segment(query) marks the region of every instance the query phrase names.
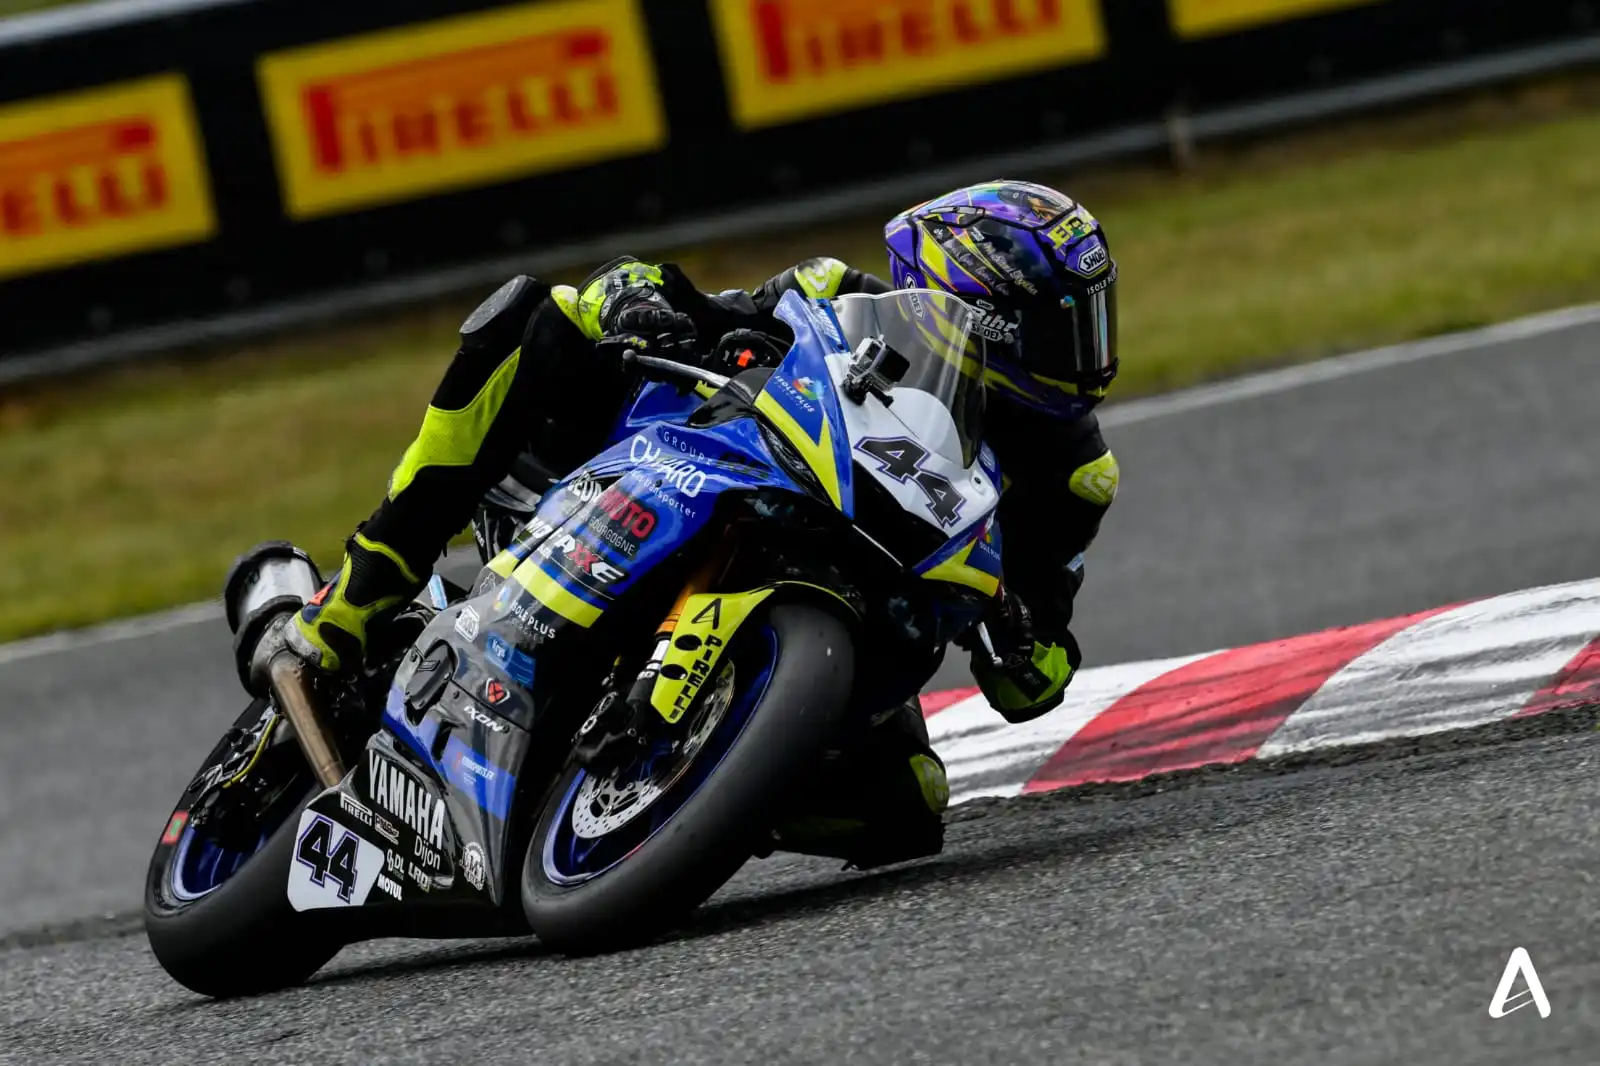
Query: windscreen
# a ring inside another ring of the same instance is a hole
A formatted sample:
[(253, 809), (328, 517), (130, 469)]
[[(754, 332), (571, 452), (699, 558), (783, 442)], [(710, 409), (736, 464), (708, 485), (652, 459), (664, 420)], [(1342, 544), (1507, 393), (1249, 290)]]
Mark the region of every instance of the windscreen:
[(932, 290), (910, 289), (879, 295), (851, 295), (838, 298), (833, 304), (848, 345), (853, 351), (867, 338), (878, 338), (909, 365), (892, 390), (890, 410), (923, 445), (965, 468), (973, 463), (983, 435), (985, 349), (982, 337), (974, 327), (973, 310), (955, 295)]

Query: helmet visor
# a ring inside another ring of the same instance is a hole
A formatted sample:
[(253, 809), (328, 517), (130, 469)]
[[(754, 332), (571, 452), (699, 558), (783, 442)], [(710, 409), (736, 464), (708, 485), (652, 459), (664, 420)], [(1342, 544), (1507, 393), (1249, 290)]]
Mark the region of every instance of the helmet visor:
[(1077, 338), (1075, 371), (1084, 378), (1106, 378), (1115, 371), (1118, 323), (1116, 282), (1115, 278), (1086, 297), (1075, 300), (1072, 306), (1074, 313), (1074, 330)]
[(1116, 374), (1118, 321), (1116, 281), (1115, 276), (1082, 294), (1063, 297), (1058, 314), (1028, 310), (1020, 316), (1016, 350), (1024, 369), (1045, 382), (1070, 384), (1081, 390), (1104, 389)]

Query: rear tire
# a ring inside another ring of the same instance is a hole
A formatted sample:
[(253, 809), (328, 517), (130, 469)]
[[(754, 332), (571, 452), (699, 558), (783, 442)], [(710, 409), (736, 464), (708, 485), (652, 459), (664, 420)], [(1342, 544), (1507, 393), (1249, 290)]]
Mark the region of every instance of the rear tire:
[(853, 675), (853, 646), (848, 629), (838, 618), (812, 606), (789, 604), (771, 608), (764, 626), (759, 617), (746, 622), (728, 653), (731, 660), (748, 650), (752, 635), (770, 629), (777, 639), (775, 660), (765, 693), (704, 783), (658, 830), (618, 864), (578, 884), (561, 884), (547, 874), (544, 847), (559, 818), (570, 816), (566, 799), (580, 770), (569, 766), (549, 793), (525, 857), (522, 880), (523, 911), (536, 934), (549, 948), (571, 954), (610, 950), (637, 943), (673, 925), (720, 888), (746, 862), (759, 835), (770, 828), (776, 806), (796, 776), (814, 766), (847, 713)]
[[(199, 898), (183, 899), (174, 884), (174, 864), (180, 853), (179, 843), (159, 843), (152, 857), (146, 879), (144, 924), (152, 951), (165, 971), (180, 984), (201, 995), (222, 998), (260, 994), (301, 983), (328, 962), (343, 945), (328, 922), (314, 920), (316, 913), (295, 913), (287, 898), (287, 882), (301, 812), (321, 790), (307, 768), (292, 784), (282, 804), (290, 810), (262, 844), (231, 876)], [(256, 700), (240, 718), (241, 725), (259, 719), (266, 701)], [(186, 791), (173, 814), (188, 811), (195, 793)], [(212, 766), (227, 745), (220, 743), (202, 767)]]

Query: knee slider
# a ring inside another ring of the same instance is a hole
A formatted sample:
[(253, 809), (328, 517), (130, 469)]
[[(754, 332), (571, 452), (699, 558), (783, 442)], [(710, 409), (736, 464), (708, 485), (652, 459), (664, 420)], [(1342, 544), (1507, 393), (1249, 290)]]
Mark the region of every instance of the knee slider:
[(508, 352), (518, 344), (530, 317), (539, 303), (549, 294), (550, 287), (527, 275), (519, 275), (500, 287), (471, 313), (460, 328), (463, 346), (504, 348)]

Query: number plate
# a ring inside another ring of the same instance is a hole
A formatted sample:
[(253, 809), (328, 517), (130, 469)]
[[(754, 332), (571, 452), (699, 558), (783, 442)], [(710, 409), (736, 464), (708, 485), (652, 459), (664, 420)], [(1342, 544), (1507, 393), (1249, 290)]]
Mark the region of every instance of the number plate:
[(355, 835), (353, 831), (321, 814), (309, 809), (302, 813), (288, 879), (288, 899), (296, 911), (333, 907), (358, 906), (365, 902), (384, 866), (384, 850)]

